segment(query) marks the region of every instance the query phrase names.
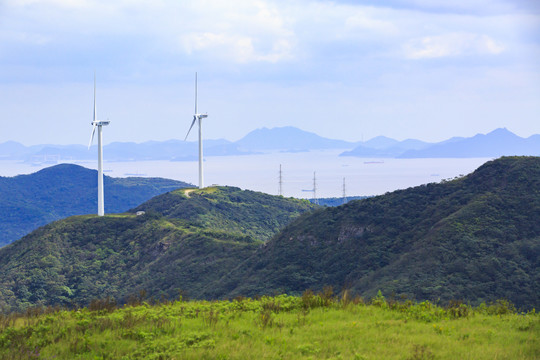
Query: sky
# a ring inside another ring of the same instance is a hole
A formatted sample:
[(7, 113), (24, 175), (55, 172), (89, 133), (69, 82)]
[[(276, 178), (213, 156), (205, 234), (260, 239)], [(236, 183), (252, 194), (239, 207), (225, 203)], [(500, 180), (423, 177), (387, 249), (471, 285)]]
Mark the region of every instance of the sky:
[[(203, 124), (205, 138), (238, 140), (254, 129), (265, 127), (294, 126), (329, 138), (358, 141), (382, 135), (401, 140), (412, 138), (428, 141), (441, 141), (454, 136), (471, 136), (504, 127), (523, 137), (540, 133), (540, 4), (537, 0), (368, 0), (364, 1), (288, 0), (200, 0), (194, 1), (144, 0), (0, 0), (0, 143), (11, 140), (26, 144), (87, 144), (92, 127), (94, 71), (97, 79), (97, 119), (112, 121), (104, 131), (104, 142), (141, 142), (184, 138), (192, 120), (194, 108), (194, 76), (198, 72), (199, 110), (210, 114)], [(193, 132), (189, 140), (197, 140)]]

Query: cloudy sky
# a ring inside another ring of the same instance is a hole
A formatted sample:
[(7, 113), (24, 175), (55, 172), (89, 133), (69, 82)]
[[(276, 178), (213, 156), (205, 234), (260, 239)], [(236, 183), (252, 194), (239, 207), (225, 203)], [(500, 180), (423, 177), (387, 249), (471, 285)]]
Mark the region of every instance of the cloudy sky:
[(354, 141), (384, 135), (398, 139), (415, 138), (428, 141), (439, 141), (454, 136), (470, 136), (503, 126), (523, 137), (540, 132), (540, 7), (536, 0), (368, 0), (364, 1), (288, 0), (208, 0), (184, 1), (152, 0), (0, 0), (0, 101), (1, 121), (0, 142), (15, 140), (27, 145), (44, 143), (87, 144), (91, 129), (94, 70), (97, 74), (98, 118), (112, 120), (104, 135), (105, 142), (183, 139), (191, 121), (194, 105), (194, 73), (199, 73), (199, 109), (210, 114), (205, 125), (205, 137), (237, 140), (255, 128), (292, 125), (328, 137)]

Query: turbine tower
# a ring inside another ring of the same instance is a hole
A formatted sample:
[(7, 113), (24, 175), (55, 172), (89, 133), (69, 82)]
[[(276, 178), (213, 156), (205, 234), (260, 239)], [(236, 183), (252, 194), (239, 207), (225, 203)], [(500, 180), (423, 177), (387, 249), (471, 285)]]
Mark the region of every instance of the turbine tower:
[(197, 123), (198, 121), (199, 133), (199, 187), (200, 189), (204, 188), (203, 171), (203, 153), (202, 130), (202, 123), (201, 119), (209, 117), (207, 114), (199, 114), (197, 104), (197, 73), (195, 73), (195, 111), (191, 125), (185, 138), (185, 141), (196, 121)]
[(102, 139), (102, 127), (108, 125), (109, 125), (110, 121), (97, 121), (96, 96), (96, 77), (94, 73), (94, 104), (93, 119), (92, 123), (93, 127), (89, 144), (88, 149), (91, 147), (93, 140), (96, 128), (98, 128), (98, 216), (104, 216), (104, 200), (103, 177), (103, 162)]

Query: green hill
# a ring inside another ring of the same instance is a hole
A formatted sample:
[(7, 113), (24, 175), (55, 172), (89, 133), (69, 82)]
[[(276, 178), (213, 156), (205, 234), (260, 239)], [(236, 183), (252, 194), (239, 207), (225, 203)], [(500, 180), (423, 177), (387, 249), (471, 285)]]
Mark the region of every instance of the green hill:
[[(253, 255), (258, 247), (281, 227), (303, 212), (315, 208), (308, 201), (287, 199), (235, 188), (215, 187), (202, 190), (188, 189), (179, 190), (156, 197), (129, 213), (99, 217), (91, 215), (70, 217), (45, 226), (0, 250), (0, 308), (15, 310), (38, 304), (86, 304), (92, 299), (110, 296), (124, 301), (131, 295), (143, 290), (153, 297), (175, 298), (181, 289), (191, 297), (202, 298), (215, 296), (213, 283)], [(134, 212), (143, 209), (146, 215), (136, 216)]]
[[(74, 215), (91, 214), (97, 212), (97, 171), (71, 164), (60, 164), (39, 171), (29, 175), (21, 175), (13, 177), (0, 177), (0, 246), (5, 245), (27, 234), (38, 227), (59, 219)], [(113, 178), (105, 175), (104, 179), (105, 191), (105, 206), (107, 212), (114, 213), (126, 211), (157, 195), (190, 185), (184, 182), (158, 178)]]
[[(308, 288), (317, 291), (328, 285), (370, 298), (380, 290), (389, 298), (393, 296), (446, 303), (454, 299), (477, 304), (506, 298), (521, 308), (540, 307), (540, 279), (540, 157), (505, 157), (485, 164), (468, 176), (451, 181), (411, 188), (334, 207), (320, 208), (305, 201), (274, 196), (227, 187), (177, 190), (155, 197), (127, 213), (102, 217), (92, 216), (76, 216), (47, 225), (0, 250), (0, 308), (7, 310), (20, 309), (37, 304), (87, 304), (91, 299), (112, 296), (121, 302), (131, 294), (146, 290), (149, 296), (175, 298), (180, 290), (192, 298), (209, 299), (282, 293), (298, 294)], [(145, 211), (145, 215), (136, 216), (135, 211)]]
[(521, 307), (540, 307), (540, 157), (505, 157), (485, 164), (468, 176), (452, 181), (436, 184), (429, 184), (359, 201), (354, 201), (340, 207), (323, 209), (302, 216), (288, 226), (274, 238), (254, 257), (245, 264), (246, 268), (222, 280), (226, 288), (236, 287), (228, 296), (279, 292), (296, 293), (306, 288), (319, 289), (326, 285), (331, 285), (338, 289), (345, 288), (366, 296), (374, 296), (379, 289), (386, 295), (403, 294), (410, 298), (447, 301), (457, 299), (476, 303), (504, 298)]
[(209, 187), (202, 189), (183, 189), (158, 196), (137, 207), (132, 211), (148, 211), (157, 213), (169, 219), (184, 219), (195, 223), (204, 228), (229, 232), (242, 236), (249, 236), (262, 241), (268, 240), (300, 213), (317, 208), (306, 200), (300, 200), (292, 198), (285, 198), (233, 187)]

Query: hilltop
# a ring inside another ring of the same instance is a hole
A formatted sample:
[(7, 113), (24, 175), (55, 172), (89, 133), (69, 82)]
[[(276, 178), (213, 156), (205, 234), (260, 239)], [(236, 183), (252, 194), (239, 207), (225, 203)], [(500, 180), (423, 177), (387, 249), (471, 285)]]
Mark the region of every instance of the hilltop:
[[(307, 201), (279, 197), (227, 187), (214, 187), (202, 189), (182, 189), (158, 196), (127, 213), (98, 217), (93, 215), (75, 216), (52, 223), (37, 230), (0, 250), (0, 309), (19, 309), (38, 304), (87, 304), (91, 299), (109, 296), (123, 300), (142, 290), (155, 297), (176, 298), (180, 290), (195, 298), (211, 297), (214, 293), (213, 283), (251, 256), (263, 242), (301, 213), (316, 208)], [(147, 213), (139, 217), (135, 212), (142, 209)]]
[(452, 181), (416, 187), (358, 201), (353, 201), (338, 207), (321, 209), (300, 217), (285, 228), (239, 271), (223, 280), (226, 288), (236, 288), (227, 296), (263, 294), (275, 292), (296, 293), (306, 288), (321, 289), (326, 285), (331, 285), (338, 289), (347, 288), (358, 294), (374, 296), (379, 289), (385, 294), (401, 295), (420, 300), (446, 301), (457, 299), (476, 303), (504, 298), (510, 300), (519, 306), (531, 308), (540, 306), (540, 280), (540, 157), (506, 157), (487, 163), (468, 176)]
[(299, 214), (317, 208), (306, 200), (269, 195), (264, 193), (241, 189), (234, 187), (208, 187), (203, 189), (183, 189), (164, 194), (156, 197), (137, 207), (132, 211), (148, 211), (156, 213), (169, 219), (182, 219), (195, 223), (202, 228), (223, 231), (241, 236), (248, 236), (261, 241), (269, 240), (275, 234)]
[[(49, 167), (32, 174), (12, 177), (0, 177), (0, 243), (1, 247), (27, 234), (38, 227), (59, 219), (69, 216), (95, 213), (97, 208), (97, 171), (71, 164), (62, 164)], [(160, 178), (142, 178), (138, 177), (122, 178), (114, 178), (104, 175), (105, 195), (105, 206), (107, 212), (121, 212), (126, 211), (157, 195), (191, 185), (184, 182)]]

